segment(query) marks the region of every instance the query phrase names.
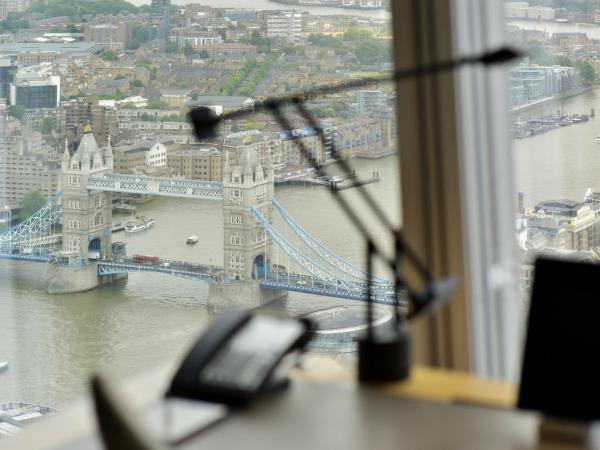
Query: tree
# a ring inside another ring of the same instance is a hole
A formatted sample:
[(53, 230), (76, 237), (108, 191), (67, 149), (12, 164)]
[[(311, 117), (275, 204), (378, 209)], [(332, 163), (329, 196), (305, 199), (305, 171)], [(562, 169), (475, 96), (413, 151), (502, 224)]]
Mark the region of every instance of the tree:
[(165, 53), (173, 53), (177, 52), (177, 44), (169, 41), (165, 45)]
[(14, 118), (18, 120), (21, 120), (25, 115), (25, 108), (21, 105), (12, 105), (8, 107), (8, 114)]
[(555, 58), (555, 64), (559, 65), (564, 66), (574, 67), (575, 65), (574, 61), (567, 57), (562, 55), (560, 55)]
[(130, 81), (130, 87), (136, 88), (140, 88), (145, 87), (144, 83), (140, 80), (136, 79), (134, 79)]
[(113, 49), (104, 49), (99, 55), (99, 57), (106, 61), (112, 61), (110, 62), (118, 61), (119, 57), (118, 58), (118, 53)]
[(42, 207), (46, 203), (46, 199), (40, 191), (35, 190), (27, 192), (23, 197), (20, 203), (20, 211), (19, 216), (20, 220), (24, 220), (32, 215)]
[(247, 121), (245, 124), (245, 130), (262, 130), (265, 128), (266, 124), (261, 122), (255, 122)]
[(207, 50), (204, 49), (199, 52), (198, 51), (198, 56), (203, 59), (208, 59), (210, 56)]
[(282, 50), (285, 55), (296, 55), (297, 53), (297, 49), (295, 46), (291, 45), (286, 45)]
[(168, 104), (162, 100), (156, 99), (149, 102), (148, 103), (147, 108), (150, 109), (168, 109)]
[(536, 40), (533, 40), (527, 43), (527, 54), (531, 63), (542, 65), (553, 65), (553, 59), (551, 55), (547, 52), (544, 46), (541, 42)]
[(0, 21), (0, 30), (9, 32), (14, 33), (22, 29), (30, 28), (30, 23), (26, 20), (22, 18), (22, 14), (14, 12), (9, 12), (4, 20)]
[(270, 52), (271, 44), (271, 39), (264, 37), (256, 30), (254, 30), (251, 35), (249, 43), (257, 46), (258, 53), (263, 53), (267, 54)]
[(334, 36), (326, 35), (322, 33), (318, 33), (314, 34), (310, 34), (308, 39), (311, 44), (316, 46), (323, 47), (338, 47), (341, 43), (341, 39)]
[(576, 66), (582, 81), (584, 85), (589, 87), (595, 82), (596, 78), (596, 74), (592, 65), (587, 61), (580, 60), (575, 63)]
[(184, 46), (183, 51), (184, 55), (189, 58), (190, 58), (196, 53), (193, 47), (188, 43)]
[(153, 64), (151, 59), (147, 57), (140, 57), (135, 61), (135, 65), (143, 67), (149, 70), (152, 68)]
[(150, 38), (150, 34), (148, 26), (143, 24), (132, 24), (132, 36), (130, 41), (127, 46), (127, 50), (134, 50), (140, 47), (144, 43), (148, 42)]
[(370, 40), (368, 41), (361, 41), (356, 44), (354, 48), (354, 53), (357, 59), (361, 64), (368, 65), (389, 61), (390, 57), (389, 48), (383, 45), (374, 40)]
[(138, 8), (132, 4), (124, 0), (88, 0), (84, 1), (62, 0), (38, 0), (33, 2), (27, 11), (29, 13), (36, 13), (41, 14), (47, 18), (63, 16), (67, 16), (71, 18), (80, 17), (84, 15), (98, 15), (102, 14), (109, 15), (117, 15), (120, 13), (138, 13)]
[(45, 117), (42, 121), (41, 125), (40, 130), (43, 134), (47, 135), (51, 134), (56, 124), (56, 119), (53, 117)]
[(69, 23), (67, 27), (67, 32), (72, 33), (81, 33), (83, 30), (79, 27), (76, 25), (72, 23)]
[(346, 41), (355, 42), (369, 40), (373, 39), (372, 33), (369, 31), (361, 28), (355, 25), (351, 25), (346, 31), (343, 35), (343, 40)]

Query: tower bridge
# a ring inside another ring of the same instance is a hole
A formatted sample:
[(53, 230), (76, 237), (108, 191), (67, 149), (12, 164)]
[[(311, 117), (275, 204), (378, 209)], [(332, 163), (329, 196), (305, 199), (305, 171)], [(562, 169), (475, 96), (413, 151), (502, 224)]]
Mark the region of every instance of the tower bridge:
[[(222, 183), (113, 173), (113, 156), (110, 142), (101, 150), (88, 127), (77, 149), (71, 156), (66, 143), (62, 159), (60, 191), (37, 212), (17, 226), (0, 235), (0, 258), (43, 263), (47, 263), (47, 288), (49, 293), (67, 293), (84, 291), (137, 272), (154, 272), (202, 281), (209, 284), (209, 298), (216, 304), (237, 304), (241, 301), (252, 307), (286, 295), (290, 291), (364, 301), (368, 298), (367, 272), (345, 260), (327, 248), (299, 225), (274, 198), (274, 167), (269, 159), (262, 164), (252, 148), (243, 149), (236, 166), (231, 166), (225, 158)], [(145, 261), (127, 256), (122, 248), (112, 242), (112, 212), (111, 195), (116, 192), (223, 201), (223, 267), (156, 258)], [(395, 286), (387, 280), (373, 275), (370, 295), (377, 303), (391, 304), (396, 301)], [(281, 217), (286, 228), (285, 233), (273, 227), (274, 212)], [(294, 236), (294, 243), (288, 237), (288, 232)]]

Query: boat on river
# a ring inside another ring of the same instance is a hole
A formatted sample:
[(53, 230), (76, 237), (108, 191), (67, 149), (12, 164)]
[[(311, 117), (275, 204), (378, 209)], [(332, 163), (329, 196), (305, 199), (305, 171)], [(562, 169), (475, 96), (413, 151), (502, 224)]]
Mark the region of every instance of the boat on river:
[(0, 437), (14, 435), (22, 431), (24, 427), (41, 419), (46, 416), (54, 415), (58, 412), (54, 409), (46, 406), (20, 402), (9, 402), (7, 403), (0, 403)]
[(189, 244), (194, 244), (198, 242), (199, 238), (198, 236), (193, 235), (188, 237), (186, 243)]
[(127, 222), (125, 226), (125, 232), (132, 233), (142, 231), (148, 229), (154, 225), (154, 218), (149, 217), (141, 215), (137, 215), (135, 218)]
[(8, 362), (4, 361), (0, 361), (0, 372), (1, 372), (7, 369), (8, 367)]

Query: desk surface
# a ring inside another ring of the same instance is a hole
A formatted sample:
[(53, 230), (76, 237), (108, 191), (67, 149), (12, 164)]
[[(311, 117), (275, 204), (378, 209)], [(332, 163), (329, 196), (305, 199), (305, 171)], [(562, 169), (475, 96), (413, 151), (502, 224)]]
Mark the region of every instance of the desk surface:
[[(505, 408), (512, 408), (516, 403), (518, 389), (515, 384), (495, 380), (479, 378), (467, 373), (446, 370), (422, 366), (417, 366), (412, 369), (410, 380), (400, 383), (390, 383), (378, 385), (377, 388), (388, 394), (450, 403), (466, 403)], [(306, 360), (303, 370), (298, 371), (294, 374), (296, 378), (304, 379), (314, 382), (325, 382), (351, 386), (356, 386), (356, 374), (355, 365), (342, 362), (333, 358), (324, 356), (313, 356)]]
[(334, 385), (296, 382), (286, 394), (262, 401), (249, 411), (234, 414), (224, 422), (182, 446), (184, 450), (201, 449), (221, 449), (242, 448), (246, 450), (268, 450), (272, 449), (301, 450), (309, 449), (320, 450), (342, 449), (346, 450), (423, 449), (465, 450), (472, 449), (517, 449), (522, 450), (536, 448), (538, 418), (533, 414), (517, 413), (513, 411), (472, 406), (454, 405), (390, 396), (372, 388), (364, 388), (348, 390)]
[[(478, 406), (460, 406), (443, 403), (470, 401), (498, 406), (510, 406), (514, 398), (514, 387), (508, 384), (477, 379), (469, 375), (428, 368), (416, 368), (410, 381), (402, 384), (389, 384), (377, 388), (360, 386), (355, 381), (353, 366), (325, 358), (309, 358), (304, 369), (295, 373), (296, 381), (287, 393), (260, 402), (250, 410), (237, 413), (178, 448), (222, 449), (239, 447), (243, 444), (244, 449), (326, 449), (341, 448), (348, 449), (427, 448), (464, 449), (477, 448), (520, 449), (535, 448), (537, 420), (535, 415)], [(22, 435), (0, 441), (0, 449), (52, 449), (71, 450), (100, 449), (90, 403), (84, 398), (58, 416), (38, 423)], [(158, 397), (172, 371), (166, 370), (138, 377), (122, 387), (123, 398), (134, 408), (141, 408)], [(411, 399), (407, 397), (438, 400), (434, 402)]]

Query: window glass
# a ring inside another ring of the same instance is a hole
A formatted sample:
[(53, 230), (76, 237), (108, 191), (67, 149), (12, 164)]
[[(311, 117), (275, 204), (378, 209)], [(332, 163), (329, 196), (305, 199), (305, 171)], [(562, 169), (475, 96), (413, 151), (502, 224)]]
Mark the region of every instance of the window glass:
[(600, 137), (595, 117), (600, 103), (597, 87), (599, 65), (598, 58), (600, 31), (598, 1), (550, 1), (508, 2), (504, 3), (506, 24), (509, 38), (527, 51), (527, 56), (513, 66), (509, 71), (510, 130), (513, 140), (518, 209), (516, 225), (517, 241), (521, 258), (520, 283), (527, 293), (533, 281), (533, 262), (536, 254), (542, 253), (557, 257), (572, 257), (582, 261), (597, 261), (596, 250), (600, 244), (600, 232), (598, 169), (597, 153), (600, 148)]
[[(393, 70), (390, 2), (381, 0), (301, 1), (296, 6), (277, 1), (209, 0), (184, 6), (156, 0), (151, 3), (118, 1), (99, 6), (102, 11), (79, 8), (70, 15), (48, 3), (13, 2), (0, 11), (0, 359), (0, 403), (25, 402), (61, 410), (86, 389), (90, 374), (101, 369), (118, 377), (176, 362), (212, 316), (235, 302), (229, 287), (234, 283), (276, 282), (280, 290), (242, 300), (237, 307), (260, 307), (295, 317), (311, 316), (321, 328), (310, 350), (352, 360), (355, 354), (353, 339), (364, 327), (365, 241), (331, 194), (332, 186), (352, 206), (380, 246), (390, 254), (390, 233), (373, 218), (355, 183), (370, 194), (396, 228), (401, 225), (393, 85), (377, 83), (311, 99), (306, 105), (323, 129), (323, 138), (296, 112), (286, 108), (287, 128), (263, 112), (224, 122), (216, 139), (197, 141), (185, 116), (190, 109), (205, 105), (221, 115), (270, 98), (367, 77), (378, 80)], [(390, 311), (381, 305), (375, 314), (379, 324), (390, 318)], [(334, 149), (352, 167), (346, 173), (335, 159)], [(391, 276), (381, 268), (377, 268), (380, 284)], [(310, 168), (310, 158), (325, 168), (322, 173)], [(203, 273), (202, 279), (189, 279), (190, 269)], [(308, 155), (300, 152), (298, 141), (305, 145)], [(265, 307), (264, 299), (276, 299)]]

